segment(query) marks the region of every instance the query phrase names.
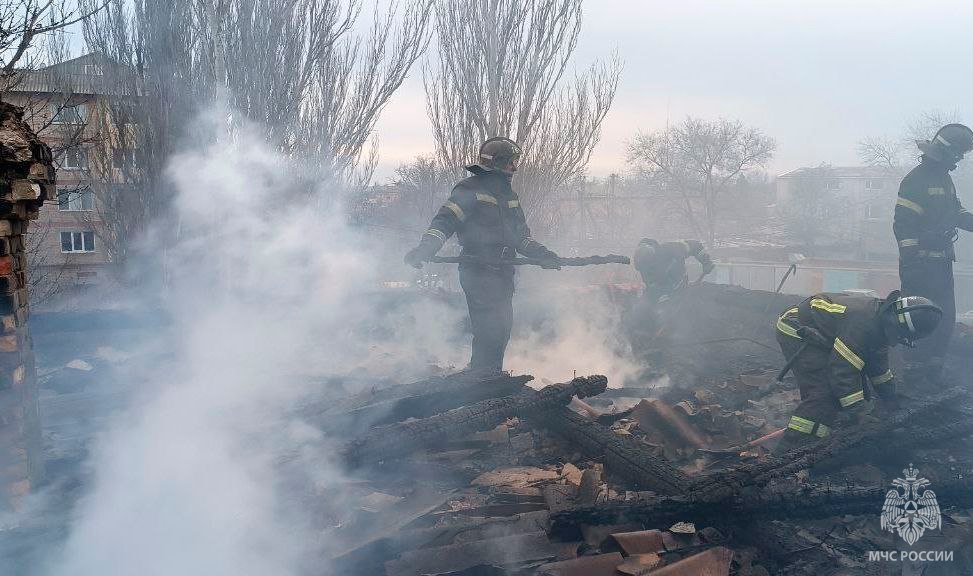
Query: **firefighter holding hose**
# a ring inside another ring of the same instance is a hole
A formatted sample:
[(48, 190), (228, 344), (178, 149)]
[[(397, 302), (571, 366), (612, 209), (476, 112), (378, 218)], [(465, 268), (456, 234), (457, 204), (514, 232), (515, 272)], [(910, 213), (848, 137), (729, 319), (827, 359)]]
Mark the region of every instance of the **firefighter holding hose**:
[(512, 139), (497, 136), (484, 142), (479, 151), (479, 162), (466, 168), (472, 175), (457, 184), (445, 204), (441, 207), (417, 246), (406, 254), (404, 262), (417, 268), (434, 257), (453, 234), (457, 235), (462, 248), (459, 279), (467, 301), (473, 336), (470, 370), (485, 374), (501, 372), (506, 348), (509, 341), (513, 322), (514, 266), (508, 262), (519, 253), (540, 263), (543, 268), (560, 269), (559, 256), (532, 238), (519, 198), (512, 186), (512, 178), (517, 172), (522, 150)]

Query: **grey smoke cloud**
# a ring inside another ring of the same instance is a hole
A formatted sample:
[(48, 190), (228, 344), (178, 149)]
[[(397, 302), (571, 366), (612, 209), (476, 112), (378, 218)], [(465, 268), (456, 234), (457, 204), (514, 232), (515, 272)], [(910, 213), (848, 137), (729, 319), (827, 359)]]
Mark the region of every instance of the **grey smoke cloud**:
[[(378, 322), (362, 294), (378, 286), (384, 274), (365, 231), (348, 229), (329, 189), (300, 190), (306, 180), (298, 167), (264, 145), (255, 132), (246, 129), (229, 132), (219, 120), (227, 115), (215, 113), (201, 121), (208, 139), (172, 158), (168, 175), (176, 191), (181, 234), (176, 246), (171, 247), (173, 275), (165, 297), (172, 317), (171, 336), (172, 361), (138, 384), (144, 398), (100, 437), (88, 466), (94, 470), (93, 484), (77, 507), (67, 541), (50, 575), (234, 575), (301, 574), (325, 554), (311, 505), (294, 505), (303, 498), (331, 498), (344, 479), (333, 442), (292, 414), (303, 397), (327, 393), (314, 375), (342, 374), (376, 362), (403, 379), (427, 358), (414, 358), (415, 347), (424, 345), (429, 355), (448, 358), (455, 348), (442, 337), (458, 319), (448, 308), (416, 316), (423, 319), (385, 327), (393, 333), (384, 347), (358, 330), (366, 321)], [(321, 506), (339, 507), (337, 500)]]
[[(327, 574), (320, 561), (332, 553), (321, 534), (346, 514), (347, 478), (339, 462), (337, 442), (295, 415), (304, 400), (328, 397), (327, 376), (411, 381), (428, 369), (427, 364), (462, 367), (469, 356), (469, 337), (459, 335), (466, 309), (429, 298), (414, 298), (400, 309), (380, 310), (372, 296), (386, 279), (410, 278), (399, 253), (369, 229), (349, 227), (331, 188), (307, 189), (314, 176), (265, 145), (256, 130), (226, 128), (227, 111), (217, 109), (198, 121), (199, 140), (171, 159), (168, 177), (177, 194), (179, 241), (170, 248), (170, 282), (163, 294), (173, 324), (159, 338), (168, 342), (169, 359), (137, 383), (138, 399), (98, 438), (87, 466), (94, 473), (73, 513), (68, 538), (46, 572), (47, 576), (181, 575), (188, 576)], [(564, 315), (535, 335), (534, 326), (522, 325), (507, 368), (565, 381), (575, 368), (580, 373), (607, 371), (618, 383), (636, 369), (612, 337), (614, 328), (603, 305), (590, 298), (582, 311), (575, 300), (552, 301), (537, 313)]]
[(636, 382), (645, 366), (635, 357), (627, 340), (622, 322), (623, 304), (611, 301), (606, 291), (595, 289), (576, 290), (570, 287), (579, 280), (571, 277), (571, 271), (552, 272), (542, 270), (536, 274), (538, 280), (544, 280), (547, 285), (535, 287), (538, 291), (517, 301), (515, 295), (515, 310), (528, 318), (537, 318), (530, 326), (519, 326), (508, 348), (505, 367), (515, 373), (529, 373), (535, 376), (537, 386), (545, 380), (552, 382), (566, 382), (576, 375), (602, 374), (608, 377), (610, 387), (619, 387)]

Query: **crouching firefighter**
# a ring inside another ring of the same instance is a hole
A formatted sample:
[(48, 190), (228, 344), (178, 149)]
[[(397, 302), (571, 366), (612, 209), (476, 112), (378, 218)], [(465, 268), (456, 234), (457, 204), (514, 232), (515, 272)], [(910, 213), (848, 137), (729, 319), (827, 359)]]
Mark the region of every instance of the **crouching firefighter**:
[(479, 163), (466, 168), (472, 175), (456, 185), (446, 203), (441, 207), (417, 246), (406, 254), (404, 262), (418, 268), (436, 254), (453, 234), (457, 235), (462, 248), (461, 257), (471, 257), (459, 265), (460, 282), (466, 296), (473, 336), (470, 370), (487, 373), (501, 372), (506, 348), (510, 337), (513, 320), (514, 266), (502, 262), (514, 258), (517, 253), (544, 261), (542, 267), (552, 269), (560, 268), (556, 254), (532, 238), (518, 196), (512, 189), (511, 181), (518, 168), (522, 148), (509, 138), (497, 137), (485, 141), (479, 150)]
[(801, 401), (794, 411), (777, 451), (784, 452), (828, 435), (833, 427), (856, 424), (867, 411), (865, 377), (869, 379), (872, 387), (881, 399), (894, 402), (895, 380), (889, 366), (888, 349), (899, 343), (912, 347), (915, 342), (932, 334), (943, 316), (940, 308), (924, 297), (912, 296), (901, 297), (896, 290), (884, 300), (861, 295), (822, 293), (805, 300), (797, 306), (787, 310), (777, 320), (777, 338), (787, 363), (778, 378), (782, 379), (792, 368), (800, 390)]
[(694, 257), (702, 266), (702, 277), (713, 271), (714, 265), (709, 255), (705, 252), (703, 244), (696, 240), (686, 240), (661, 243), (656, 240), (646, 238), (641, 240), (634, 255), (633, 264), (640, 274), (645, 285), (645, 295), (647, 300), (657, 303), (666, 301), (674, 294), (689, 284), (685, 263), (687, 258)]

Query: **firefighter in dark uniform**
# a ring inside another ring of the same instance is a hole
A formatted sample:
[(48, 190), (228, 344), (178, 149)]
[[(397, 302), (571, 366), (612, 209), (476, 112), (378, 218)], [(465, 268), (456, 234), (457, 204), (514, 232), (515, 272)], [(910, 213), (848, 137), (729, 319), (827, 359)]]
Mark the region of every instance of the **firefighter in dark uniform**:
[(942, 311), (928, 299), (916, 296), (900, 297), (899, 292), (893, 292), (884, 300), (867, 296), (832, 293), (818, 294), (785, 311), (777, 320), (777, 338), (789, 368), (794, 371), (802, 399), (791, 417), (778, 451), (783, 452), (827, 435), (834, 426), (852, 424), (867, 411), (864, 377), (868, 378), (879, 397), (892, 402), (895, 395), (895, 381), (889, 366), (888, 350), (899, 342), (911, 347), (917, 341), (930, 335), (940, 322)]
[(687, 258), (693, 257), (702, 265), (704, 276), (714, 270), (714, 265), (709, 255), (705, 252), (703, 244), (696, 240), (686, 240), (661, 243), (653, 239), (646, 238), (641, 240), (634, 255), (633, 264), (640, 274), (645, 284), (645, 296), (650, 301), (656, 303), (665, 301), (682, 288), (688, 285), (688, 280), (685, 263)]
[(559, 269), (558, 256), (553, 252), (532, 238), (518, 196), (512, 189), (511, 181), (518, 168), (521, 148), (509, 138), (498, 137), (487, 140), (480, 148), (478, 164), (466, 168), (472, 175), (456, 185), (446, 203), (441, 207), (417, 246), (405, 255), (405, 262), (418, 268), (438, 252), (455, 232), (462, 247), (461, 256), (471, 258), (459, 266), (460, 282), (466, 296), (473, 336), (470, 370), (487, 373), (501, 372), (505, 351), (510, 337), (513, 320), (514, 266), (501, 262), (515, 257), (518, 252), (528, 257), (542, 260), (544, 268)]
[(902, 294), (923, 296), (937, 303), (943, 309), (943, 320), (936, 332), (905, 357), (907, 373), (911, 376), (927, 377), (935, 380), (940, 375), (955, 323), (955, 306), (953, 273), (954, 247), (958, 228), (973, 232), (973, 215), (964, 208), (958, 198), (950, 173), (967, 152), (973, 149), (973, 131), (961, 124), (950, 124), (941, 128), (932, 140), (917, 143), (922, 152), (921, 163), (902, 179), (895, 208), (893, 229), (899, 248), (899, 265)]

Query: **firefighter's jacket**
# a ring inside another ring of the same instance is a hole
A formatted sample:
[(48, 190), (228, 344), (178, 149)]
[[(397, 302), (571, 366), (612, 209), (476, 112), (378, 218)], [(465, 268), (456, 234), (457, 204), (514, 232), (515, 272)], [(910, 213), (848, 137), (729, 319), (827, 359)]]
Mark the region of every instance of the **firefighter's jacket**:
[(899, 248), (900, 260), (903, 265), (925, 261), (954, 261), (955, 257), (953, 246), (957, 228), (973, 232), (973, 215), (963, 207), (956, 194), (955, 187), (946, 167), (939, 163), (924, 159), (922, 163), (912, 170), (901, 182), (895, 208), (893, 229)]
[[(799, 328), (804, 326), (816, 329), (830, 345), (827, 351), (828, 371), (831, 388), (842, 408), (848, 408), (864, 400), (863, 377), (867, 375), (875, 387), (892, 380), (893, 376), (889, 366), (887, 339), (884, 335), (879, 317), (882, 300), (866, 296), (835, 293), (821, 293), (805, 300), (797, 306), (786, 311), (779, 317), (777, 324), (778, 331), (790, 337), (800, 340)], [(821, 345), (812, 343), (813, 348)]]
[(634, 257), (634, 266), (640, 273), (647, 286), (669, 291), (678, 288), (686, 282), (686, 271), (685, 260), (689, 257), (694, 257), (702, 263), (708, 258), (704, 250), (704, 246), (697, 240), (678, 241), (666, 242), (654, 245), (646, 244), (639, 244)]
[(472, 166), (467, 169), (474, 175), (459, 182), (452, 191), (449, 198), (439, 210), (421, 239), (420, 248), (429, 255), (435, 254), (455, 232), (463, 249), (463, 254), (493, 258), (512, 258), (518, 252), (528, 257), (539, 258), (555, 258), (554, 253), (532, 238), (518, 195), (512, 189), (509, 176), (497, 171), (488, 171), (478, 166)]

